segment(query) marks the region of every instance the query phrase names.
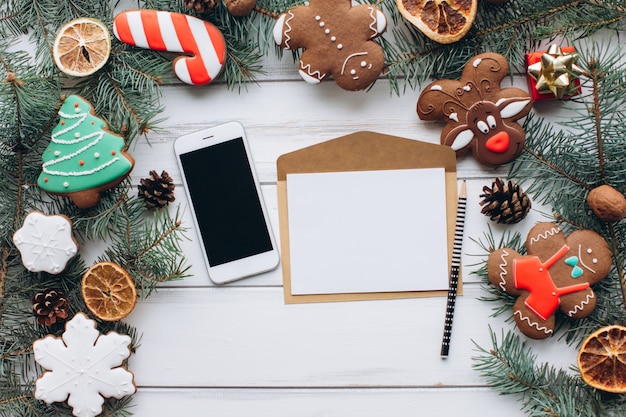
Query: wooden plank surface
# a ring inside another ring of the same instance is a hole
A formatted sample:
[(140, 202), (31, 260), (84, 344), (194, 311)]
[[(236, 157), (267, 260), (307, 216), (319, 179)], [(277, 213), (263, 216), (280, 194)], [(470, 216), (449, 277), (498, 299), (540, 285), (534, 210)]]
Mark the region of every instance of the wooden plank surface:
[[(128, 320), (143, 334), (141, 345), (129, 362), (139, 388), (133, 411), (138, 417), (179, 415), (192, 416), (290, 417), (373, 416), (479, 416), (522, 415), (516, 398), (496, 395), (472, 367), (472, 357), (477, 354), (474, 343), (489, 347), (489, 324), (497, 333), (511, 326), (502, 317), (490, 318), (492, 306), (478, 299), (483, 293), (478, 278), (471, 274), (482, 252), (475, 240), (483, 237), (490, 221), (480, 213), (479, 194), (497, 176), (506, 175), (507, 170), (481, 167), (469, 155), (458, 160), (458, 178), (468, 179), (468, 211), (462, 261), (465, 292), (457, 304), (450, 355), (446, 360), (439, 359), (446, 297), (402, 300), (299, 305), (284, 305), (280, 269), (221, 287), (212, 284), (206, 274), (171, 146), (177, 136), (230, 120), (240, 121), (246, 128), (277, 238), (276, 160), (281, 154), (360, 130), (369, 130), (438, 144), (441, 124), (419, 121), (415, 111), (418, 90), (395, 97), (385, 80), (379, 80), (369, 92), (345, 92), (330, 81), (313, 87), (291, 75), (280, 78), (287, 68), (297, 71), (288, 58), (280, 63), (267, 59), (271, 76), (242, 92), (230, 91), (223, 84), (195, 87), (176, 85), (165, 87), (162, 99), (167, 119), (159, 132), (148, 133), (148, 142), (140, 138), (131, 150), (137, 162), (131, 178), (136, 183), (152, 169), (169, 171), (178, 186), (176, 194), (185, 225), (190, 228), (183, 248), (191, 263), (193, 276), (181, 282), (167, 283), (148, 299), (140, 301)], [(575, 361), (575, 352), (561, 343), (531, 342), (542, 359), (569, 368)], [(537, 221), (544, 220), (547, 209), (536, 206), (529, 218), (512, 228), (490, 224), (496, 235), (516, 229), (524, 234)], [(526, 89), (524, 77), (515, 77), (514, 85)], [(538, 110), (547, 115), (556, 111), (545, 105)]]

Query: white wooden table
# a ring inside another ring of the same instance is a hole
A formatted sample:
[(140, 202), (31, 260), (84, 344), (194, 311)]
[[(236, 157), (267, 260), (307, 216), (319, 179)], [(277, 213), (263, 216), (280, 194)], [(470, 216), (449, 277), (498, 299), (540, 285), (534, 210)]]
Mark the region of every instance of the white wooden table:
[[(508, 170), (481, 167), (471, 156), (458, 159), (458, 178), (468, 180), (468, 207), (463, 252), (464, 295), (458, 299), (449, 359), (442, 360), (440, 354), (446, 297), (397, 300), (284, 305), (281, 269), (220, 287), (213, 285), (207, 276), (172, 149), (174, 139), (179, 135), (230, 120), (240, 121), (246, 128), (275, 232), (279, 235), (276, 192), (276, 160), (281, 154), (360, 130), (369, 130), (438, 144), (441, 126), (419, 120), (414, 108), (420, 91), (410, 91), (399, 97), (391, 94), (388, 82), (381, 78), (369, 92), (345, 92), (329, 81), (315, 87), (302, 82), (289, 55), (279, 62), (272, 56), (265, 61), (266, 76), (240, 93), (228, 90), (224, 84), (195, 87), (176, 85), (165, 87), (162, 100), (167, 118), (162, 132), (149, 134), (150, 146), (141, 138), (131, 150), (137, 161), (132, 177), (136, 183), (152, 169), (169, 171), (177, 184), (176, 201), (184, 211), (184, 222), (189, 229), (183, 248), (192, 266), (192, 277), (162, 286), (157, 293), (140, 302), (127, 320), (142, 333), (141, 345), (129, 363), (139, 387), (132, 411), (139, 417), (168, 416), (270, 417), (395, 416), (522, 416), (517, 398), (497, 395), (472, 367), (472, 357), (478, 355), (474, 343), (490, 348), (488, 325), (497, 333), (511, 326), (501, 318), (491, 318), (493, 305), (476, 299), (484, 294), (478, 277), (471, 275), (482, 251), (472, 239), (481, 239), (490, 220), (480, 213), (479, 198), (482, 187)], [(575, 361), (575, 351), (557, 340), (531, 343), (540, 359), (568, 369)], [(535, 222), (546, 219), (538, 207), (515, 228), (490, 225), (498, 237), (504, 230), (520, 230), (524, 235)], [(524, 77), (515, 78), (515, 86), (527, 89)]]

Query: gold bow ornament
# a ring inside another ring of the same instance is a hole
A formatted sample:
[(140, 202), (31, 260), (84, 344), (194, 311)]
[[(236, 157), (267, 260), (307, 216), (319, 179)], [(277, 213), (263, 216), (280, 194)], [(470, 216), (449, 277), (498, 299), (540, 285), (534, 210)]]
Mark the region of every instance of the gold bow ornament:
[(534, 99), (537, 100), (547, 99), (553, 96), (559, 99), (570, 96), (577, 95), (580, 91), (580, 82), (578, 78), (584, 73), (583, 69), (579, 67), (576, 63), (578, 56), (573, 47), (564, 47), (562, 50), (558, 45), (552, 44), (547, 51), (531, 53), (527, 55), (527, 59), (530, 89)]

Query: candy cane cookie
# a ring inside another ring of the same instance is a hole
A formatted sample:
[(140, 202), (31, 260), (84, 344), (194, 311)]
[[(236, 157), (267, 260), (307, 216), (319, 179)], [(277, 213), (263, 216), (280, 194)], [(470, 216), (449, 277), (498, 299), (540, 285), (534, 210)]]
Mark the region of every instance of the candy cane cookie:
[(219, 76), (223, 68), (226, 58), (226, 44), (223, 36), (219, 29), (210, 23), (189, 15), (171, 12), (141, 9), (124, 11), (116, 15), (113, 24), (114, 35), (122, 42), (134, 46), (160, 51), (188, 54), (174, 59), (173, 64), (173, 71), (182, 82), (193, 85), (201, 85), (209, 83)]

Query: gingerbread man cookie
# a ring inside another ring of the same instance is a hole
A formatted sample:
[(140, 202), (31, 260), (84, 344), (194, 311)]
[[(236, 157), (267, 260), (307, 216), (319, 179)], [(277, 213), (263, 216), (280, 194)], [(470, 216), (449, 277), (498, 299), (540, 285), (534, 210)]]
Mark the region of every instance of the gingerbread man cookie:
[(342, 89), (352, 91), (364, 90), (374, 82), (383, 69), (384, 59), (382, 48), (372, 40), (383, 33), (387, 25), (386, 17), (381, 10), (371, 5), (359, 5), (352, 7), (352, 0), (311, 0), (303, 5), (295, 7), (280, 15), (274, 27), (273, 33), (276, 44), (285, 49), (305, 49), (301, 56), (299, 73), (305, 81), (316, 85), (331, 75)]
[(433, 82), (422, 91), (417, 102), (417, 113), (421, 120), (442, 120), (447, 122), (441, 134), (441, 144), (450, 146), (460, 155), (472, 150), (475, 157), (480, 163), (490, 166), (497, 166), (511, 161), (522, 152), (525, 141), (525, 131), (516, 121), (526, 116), (532, 107), (533, 101), (529, 93), (517, 88), (501, 88), (500, 83), (509, 73), (507, 61), (503, 56), (495, 53), (484, 53), (473, 58), (465, 65), (460, 81), (446, 79)]
[(521, 332), (531, 338), (542, 339), (552, 335), (555, 327), (555, 313), (559, 309), (569, 317), (579, 319), (587, 316), (595, 309), (596, 297), (591, 286), (607, 276), (612, 265), (612, 254), (605, 240), (596, 232), (589, 230), (578, 230), (566, 236), (554, 223), (545, 222), (538, 224), (531, 229), (526, 240), (527, 255), (522, 255), (510, 248), (501, 248), (490, 254), (487, 264), (489, 281), (505, 292), (518, 297), (514, 305), (513, 314), (517, 325)]

